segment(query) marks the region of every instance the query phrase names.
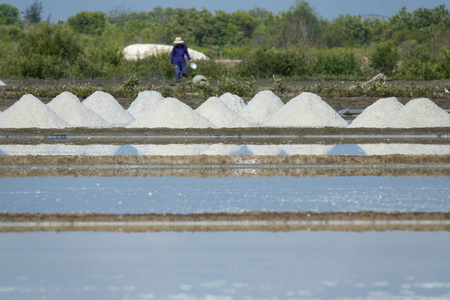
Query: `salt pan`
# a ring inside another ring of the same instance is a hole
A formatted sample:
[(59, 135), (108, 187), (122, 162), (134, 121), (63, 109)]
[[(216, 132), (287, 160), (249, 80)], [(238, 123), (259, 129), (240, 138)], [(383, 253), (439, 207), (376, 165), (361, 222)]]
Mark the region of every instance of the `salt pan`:
[(0, 128), (61, 128), (72, 127), (68, 123), (61, 118), (58, 114), (53, 111), (32, 94), (28, 94), (21, 97), (22, 98), (3, 112), (0, 117)]
[(450, 115), (445, 111), (439, 107), (432, 101), (426, 98), (412, 99), (400, 110), (385, 123), (381, 127), (402, 128), (410, 128), (433, 127), (450, 127)]
[(384, 98), (380, 99), (365, 109), (360, 115), (356, 117), (348, 127), (351, 128), (357, 128), (361, 127), (370, 128), (379, 128), (397, 113), (401, 109), (405, 106), (394, 97), (389, 98)]
[(144, 91), (139, 93), (136, 99), (132, 102), (130, 106), (127, 110), (135, 119), (138, 119), (145, 115), (151, 114), (156, 107), (164, 98), (159, 92), (153, 91)]
[(229, 108), (235, 112), (240, 114), (243, 108), (247, 106), (246, 105), (242, 98), (241, 98), (238, 96), (227, 92), (220, 96), (219, 99), (225, 103)]
[(127, 128), (209, 128), (207, 127), (215, 128), (215, 126), (208, 120), (195, 111), (187, 105), (174, 98), (166, 98), (157, 106), (151, 115), (142, 117), (131, 123)]
[(46, 105), (55, 112), (73, 127), (105, 128), (111, 127), (108, 122), (96, 113), (85, 106), (81, 104), (81, 103), (77, 96), (69, 92), (63, 92)]
[(211, 97), (200, 106), (196, 110), (199, 114), (206, 118), (217, 127), (251, 127), (250, 123), (246, 121), (243, 117), (233, 111), (223, 102), (219, 98), (215, 97)]
[(242, 109), (241, 115), (249, 122), (256, 125), (260, 125), (265, 123), (277, 112), (281, 109), (284, 105), (280, 98), (270, 91), (262, 91), (257, 94), (254, 97), (247, 105), (246, 107)]
[(100, 91), (96, 91), (81, 103), (95, 112), (108, 122), (111, 126), (116, 127), (124, 127), (134, 121), (134, 117), (121, 106), (113, 96), (107, 93)]
[(317, 95), (312, 93), (305, 92), (289, 101), (286, 105), (273, 115), (269, 122), (264, 124), (265, 126), (278, 127), (347, 127), (347, 122), (331, 107)]

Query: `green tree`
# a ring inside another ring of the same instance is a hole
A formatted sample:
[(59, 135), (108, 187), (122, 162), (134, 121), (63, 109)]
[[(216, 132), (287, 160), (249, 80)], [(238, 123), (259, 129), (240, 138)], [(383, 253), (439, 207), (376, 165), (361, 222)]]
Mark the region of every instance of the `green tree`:
[(0, 4), (0, 25), (12, 25), (16, 24), (20, 22), (19, 11), (17, 8), (8, 4)]
[(104, 31), (106, 27), (107, 19), (106, 15), (102, 12), (93, 12), (83, 11), (68, 19), (67, 22), (69, 26), (73, 28), (73, 30), (79, 33), (94, 35), (101, 35)]
[(36, 24), (40, 22), (41, 20), (41, 15), (43, 10), (43, 6), (41, 1), (35, 0), (28, 8), (27, 6), (25, 13), (24, 18), (27, 23), (32, 24)]

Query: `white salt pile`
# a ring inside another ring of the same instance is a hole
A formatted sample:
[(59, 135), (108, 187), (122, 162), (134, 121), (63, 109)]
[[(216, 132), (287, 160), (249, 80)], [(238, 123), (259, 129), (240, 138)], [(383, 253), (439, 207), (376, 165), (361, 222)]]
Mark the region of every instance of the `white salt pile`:
[(241, 98), (238, 96), (227, 92), (219, 97), (219, 99), (225, 103), (230, 109), (239, 114), (240, 114), (243, 108), (247, 106), (246, 105), (242, 98)]
[(130, 106), (127, 110), (135, 119), (138, 119), (145, 115), (151, 114), (158, 104), (165, 98), (157, 91), (144, 91), (139, 93), (136, 99), (132, 102)]
[(247, 105), (247, 106), (242, 109), (241, 114), (246, 120), (255, 125), (260, 125), (265, 123), (277, 112), (281, 109), (284, 105), (280, 98), (271, 91), (262, 91), (257, 94), (254, 97)]
[(61, 128), (72, 127), (68, 123), (61, 118), (58, 114), (53, 111), (32, 94), (28, 94), (21, 97), (22, 98), (3, 112), (0, 117), (0, 128)]
[(113, 96), (107, 93), (100, 91), (96, 91), (81, 103), (99, 115), (108, 122), (111, 126), (116, 127), (124, 127), (131, 123), (131, 122), (135, 120), (133, 116), (122, 107)]
[(327, 145), (307, 144), (299, 144), (295, 145), (282, 145), (281, 147), (286, 154), (289, 155), (325, 155), (333, 149), (334, 145)]
[(200, 106), (196, 110), (198, 113), (207, 119), (217, 127), (229, 127), (251, 127), (250, 123), (246, 121), (243, 117), (233, 111), (223, 102), (219, 98), (215, 97), (211, 97)]
[(85, 106), (81, 104), (81, 103), (77, 96), (69, 92), (63, 92), (46, 105), (73, 127), (103, 128), (107, 128), (111, 127), (109, 123), (99, 115)]
[(348, 127), (351, 128), (358, 128), (362, 127), (369, 128), (379, 128), (397, 113), (401, 109), (405, 106), (394, 97), (389, 98), (384, 98), (380, 99), (365, 109), (360, 115), (356, 117)]
[(410, 128), (433, 127), (450, 127), (450, 114), (439, 107), (432, 101), (426, 98), (412, 99), (400, 110), (385, 123), (381, 127), (400, 128)]
[(441, 145), (419, 144), (361, 144), (357, 146), (359, 146), (366, 154), (370, 156), (375, 155), (389, 155), (393, 154), (414, 155), (446, 155), (450, 154), (450, 145)]
[(215, 128), (215, 125), (188, 106), (175, 98), (166, 98), (157, 106), (152, 114), (140, 118), (128, 125), (127, 128)]
[(161, 145), (149, 144), (143, 145), (137, 144), (132, 146), (137, 149), (139, 155), (156, 155), (167, 156), (190, 155), (203, 155), (204, 151), (208, 149), (209, 145), (207, 144), (173, 144)]
[(263, 125), (273, 127), (347, 127), (347, 122), (331, 107), (317, 95), (312, 93), (305, 92), (290, 100), (286, 105), (273, 115), (271, 119)]

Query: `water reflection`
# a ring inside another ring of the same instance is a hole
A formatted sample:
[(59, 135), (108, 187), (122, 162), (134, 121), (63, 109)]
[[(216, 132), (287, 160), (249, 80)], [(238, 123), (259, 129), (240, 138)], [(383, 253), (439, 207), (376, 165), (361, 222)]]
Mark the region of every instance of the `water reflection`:
[(362, 211), (369, 210), (383, 212), (406, 211), (433, 212), (450, 212), (450, 188), (448, 177), (394, 177), (366, 176), (364, 177), (223, 177), (200, 178), (192, 177), (132, 177), (128, 178), (114, 177), (83, 177), (79, 178), (57, 177), (0, 178), (0, 212), (52, 213), (57, 212), (134, 214), (145, 213), (182, 213), (261, 211)]
[(103, 232), (39, 233), (0, 233), (0, 296), (5, 299), (209, 299), (402, 299), (449, 299), (450, 279), (448, 254), (450, 250), (450, 241), (446, 232), (372, 232), (360, 233), (338, 232), (311, 232), (302, 231), (285, 233), (241, 232), (191, 233), (107, 233)]
[(350, 144), (322, 145), (318, 144), (256, 145), (214, 144), (169, 144), (161, 145), (157, 144), (109, 145), (98, 145), (100, 144), (86, 145), (48, 144), (28, 145), (0, 145), (0, 155), (74, 155), (97, 156), (122, 155), (160, 155), (164, 156), (183, 155), (299, 155), (383, 155), (394, 154), (417, 155), (445, 155), (450, 154), (450, 145), (428, 144), (405, 144), (394, 143), (390, 144)]

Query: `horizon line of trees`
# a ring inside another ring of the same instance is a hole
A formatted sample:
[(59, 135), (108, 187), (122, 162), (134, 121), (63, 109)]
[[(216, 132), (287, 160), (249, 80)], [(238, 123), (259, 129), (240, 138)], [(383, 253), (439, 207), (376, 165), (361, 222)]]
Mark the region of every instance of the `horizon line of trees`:
[(164, 56), (151, 58), (136, 62), (126, 62), (120, 51), (129, 44), (140, 43), (171, 44), (175, 36), (182, 36), (189, 46), (204, 53), (213, 59), (240, 59), (244, 62), (230, 70), (208, 64), (211, 74), (201, 74), (212, 77), (225, 73), (240, 77), (266, 78), (275, 75), (294, 78), (321, 76), (342, 76), (367, 77), (379, 72), (405, 79), (433, 79), (450, 78), (450, 14), (444, 3), (432, 9), (421, 8), (409, 13), (404, 6), (398, 13), (387, 19), (374, 17), (364, 18), (358, 15), (341, 15), (331, 21), (321, 18), (307, 1), (296, 0), (289, 10), (276, 13), (260, 8), (247, 11), (240, 10), (230, 13), (219, 11), (213, 14), (207, 10), (156, 7), (151, 11), (130, 11), (120, 7), (108, 13), (84, 11), (54, 25), (42, 20), (42, 3), (36, 0), (21, 17), (17, 8), (8, 4), (0, 4), (0, 75), (7, 76), (45, 78), (73, 77), (102, 78), (131, 72), (139, 76), (173, 77)]

